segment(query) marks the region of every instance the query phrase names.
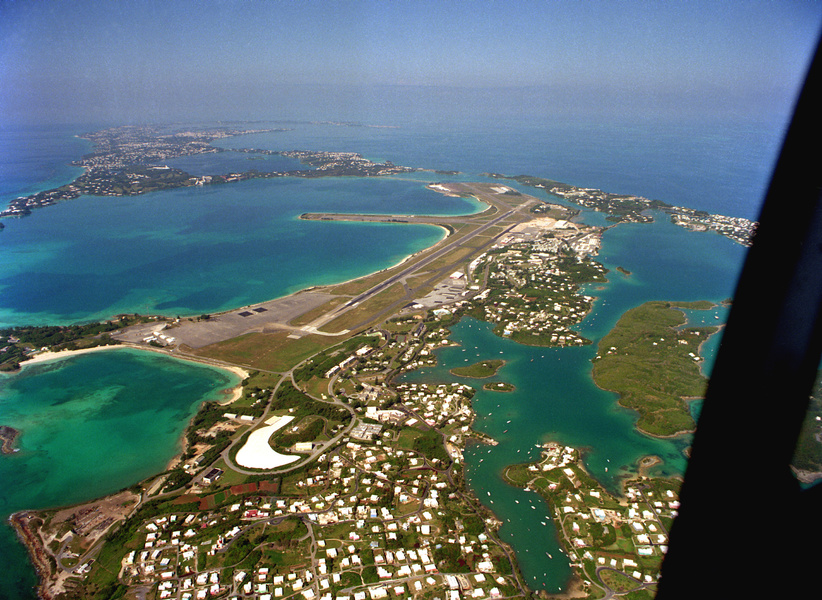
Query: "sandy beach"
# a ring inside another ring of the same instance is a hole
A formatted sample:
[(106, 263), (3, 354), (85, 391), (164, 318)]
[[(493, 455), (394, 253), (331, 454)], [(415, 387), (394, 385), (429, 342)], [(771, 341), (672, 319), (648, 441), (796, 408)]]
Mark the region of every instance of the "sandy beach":
[(205, 359), (177, 354), (172, 354), (166, 351), (145, 346), (140, 346), (129, 344), (117, 344), (73, 350), (49, 351), (40, 352), (19, 364), (21, 368), (31, 365), (73, 357), (94, 352), (115, 350), (128, 348), (141, 351), (160, 353), (170, 357), (206, 365), (232, 372), (242, 379), (246, 379), (249, 375), (248, 371), (240, 367), (223, 364)]
[[(206, 365), (228, 371), (238, 376), (242, 381), (249, 377), (249, 371), (236, 366), (223, 364), (205, 359), (170, 353), (164, 350), (128, 344), (113, 345), (99, 346), (84, 349), (40, 352), (20, 364), (21, 369), (28, 366), (72, 357), (95, 352), (108, 351), (128, 348), (141, 351), (154, 352), (178, 359)], [(220, 401), (220, 405), (228, 405), (242, 397), (242, 383), (226, 391), (226, 397)]]
[(74, 356), (96, 352), (121, 348), (124, 346), (112, 345), (106, 346), (99, 346), (88, 348), (74, 350), (52, 351), (51, 350), (38, 353), (34, 355), (30, 358), (20, 363), (20, 367), (24, 368), (28, 366), (68, 358)]

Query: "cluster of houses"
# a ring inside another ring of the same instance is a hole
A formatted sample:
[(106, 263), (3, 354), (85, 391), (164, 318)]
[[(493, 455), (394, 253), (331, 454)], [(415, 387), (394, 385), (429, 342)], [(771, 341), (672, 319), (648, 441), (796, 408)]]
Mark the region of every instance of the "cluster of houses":
[[(474, 392), (472, 387), (462, 384), (444, 384), (404, 383), (396, 386), (399, 398), (403, 405), (421, 417), (428, 426), (461, 424), (463, 432), (468, 432), (468, 426), (473, 422), (473, 413), (469, 401)], [(416, 419), (412, 421), (406, 421), (406, 425), (416, 425)]]
[[(484, 320), (502, 326), (502, 335), (507, 336), (520, 332), (541, 338), (541, 345), (580, 345), (586, 343), (585, 339), (570, 328), (582, 320), (590, 309), (594, 297), (579, 294), (579, 287), (558, 263), (558, 256), (534, 251), (531, 245), (520, 244), (518, 248), (513, 248), (497, 255), (489, 277), (489, 287), (497, 292), (476, 298), (483, 301)], [(585, 259), (596, 280), (605, 281), (605, 269), (598, 263)], [(538, 291), (540, 295), (530, 296), (521, 289)]]
[(361, 358), (365, 356), (372, 351), (371, 347), (366, 345), (361, 347), (352, 354), (330, 369), (324, 374), (325, 378), (329, 379), (335, 375), (346, 369), (355, 363)]
[(745, 246), (750, 246), (758, 223), (741, 217), (732, 217), (714, 214), (706, 214), (683, 207), (673, 207), (676, 211), (671, 217), (672, 222), (677, 225), (695, 231), (712, 231), (725, 236)]
[[(469, 536), (448, 530), (442, 518), (443, 501), (457, 499), (455, 488), (444, 473), (436, 470), (439, 461), (377, 441), (369, 444), (350, 440), (333, 451), (319, 456), (318, 468), (294, 478), (288, 485), (299, 492), (280, 496), (249, 496), (223, 508), (200, 512), (165, 514), (145, 521), (140, 528), (136, 540), (143, 548), (129, 552), (122, 560), (122, 580), (132, 585), (157, 584), (157, 597), (190, 600), (216, 597), (312, 600), (348, 600), (399, 599), (436, 590), (435, 596), (451, 600), (493, 598), (508, 595), (514, 583), (509, 576), (496, 573), (493, 560), (501, 555), (499, 547), (484, 533)], [(203, 556), (219, 557), (246, 531), (263, 523), (275, 524), (287, 519), (300, 519), (311, 525), (317, 544), (301, 546), (305, 559), (303, 567), (280, 567), (260, 562), (252, 568), (203, 566)], [(472, 557), (473, 571), (460, 575), (441, 573), (434, 553), (443, 544), (457, 545), (462, 556)], [(356, 585), (341, 588), (350, 573), (358, 574)], [(372, 570), (374, 582), (363, 576), (366, 570)]]
[(649, 209), (657, 207), (661, 204), (640, 196), (614, 194), (593, 188), (581, 188), (565, 184), (549, 188), (549, 192), (553, 195), (563, 198), (578, 205), (598, 211), (619, 215), (620, 222), (639, 222), (644, 223), (653, 222), (653, 217), (643, 212)]
[[(563, 486), (556, 482), (548, 484), (546, 492), (553, 495), (552, 505), (560, 533), (565, 537), (566, 546), (573, 549), (568, 553), (572, 561), (585, 562), (618, 570), (643, 583), (657, 582), (659, 564), (667, 549), (667, 530), (664, 522), (670, 522), (677, 513), (679, 502), (674, 483), (659, 481), (653, 486), (638, 479), (625, 486), (625, 499), (616, 500), (596, 484), (590, 485), (590, 478), (582, 477), (578, 451), (571, 447), (552, 443), (544, 446), (541, 462), (527, 466), (529, 471), (535, 474), (556, 471), (571, 484)], [(619, 537), (625, 537), (623, 527), (627, 525), (633, 549), (633, 554), (626, 554), (623, 550), (611, 551), (594, 544), (590, 526), (592, 522), (614, 529)]]

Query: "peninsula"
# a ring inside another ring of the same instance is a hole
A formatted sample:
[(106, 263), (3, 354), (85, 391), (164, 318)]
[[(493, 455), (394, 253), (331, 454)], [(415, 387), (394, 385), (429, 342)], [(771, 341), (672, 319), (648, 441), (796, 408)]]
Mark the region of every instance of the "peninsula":
[(593, 381), (601, 388), (618, 393), (620, 405), (637, 411), (639, 415), (638, 428), (649, 435), (660, 436), (672, 436), (693, 431), (696, 425), (688, 407), (688, 401), (704, 397), (708, 379), (700, 372), (701, 346), (719, 327), (696, 327), (686, 326), (687, 319), (682, 309), (706, 310), (715, 306), (710, 303), (678, 303), (657, 301), (644, 304), (625, 313), (610, 332), (600, 340), (597, 353), (593, 360)]
[(547, 179), (523, 175), (514, 177), (488, 172), (489, 177), (514, 180), (525, 185), (546, 190), (548, 193), (584, 207), (609, 214), (607, 219), (616, 223), (627, 222), (649, 223), (653, 221), (653, 217), (648, 211), (659, 210), (669, 214), (673, 223), (693, 231), (713, 231), (745, 246), (750, 246), (756, 229), (756, 222), (743, 218), (720, 215), (678, 206), (673, 206), (659, 200), (651, 200), (639, 196), (610, 193), (594, 188), (583, 188)]
[(164, 127), (116, 127), (87, 134), (81, 137), (94, 143), (94, 152), (71, 164), (84, 168), (85, 172), (71, 183), (49, 190), (12, 200), (6, 208), (0, 212), (0, 217), (23, 216), (30, 214), (32, 210), (84, 195), (101, 196), (127, 196), (182, 187), (235, 182), (255, 178), (279, 177), (376, 176), (409, 172), (417, 169), (396, 166), (389, 162), (382, 164), (372, 162), (355, 153), (343, 152), (272, 151), (243, 149), (236, 152), (281, 155), (298, 159), (311, 168), (301, 170), (262, 172), (255, 170), (219, 175), (193, 176), (179, 169), (168, 167), (164, 162), (178, 157), (227, 151), (209, 143), (215, 140), (236, 136), (284, 130), (264, 129), (215, 128), (197, 130), (168, 131)]

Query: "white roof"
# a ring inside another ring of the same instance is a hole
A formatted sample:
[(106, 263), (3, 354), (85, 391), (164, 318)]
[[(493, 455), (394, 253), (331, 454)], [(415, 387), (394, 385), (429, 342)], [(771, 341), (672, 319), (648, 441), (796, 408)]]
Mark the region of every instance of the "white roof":
[(266, 421), (267, 426), (252, 432), (245, 444), (237, 453), (236, 461), (239, 465), (250, 468), (270, 469), (291, 463), (299, 459), (299, 456), (282, 454), (275, 451), (269, 446), (268, 441), (272, 434), (286, 425), (294, 418), (293, 416), (272, 417)]

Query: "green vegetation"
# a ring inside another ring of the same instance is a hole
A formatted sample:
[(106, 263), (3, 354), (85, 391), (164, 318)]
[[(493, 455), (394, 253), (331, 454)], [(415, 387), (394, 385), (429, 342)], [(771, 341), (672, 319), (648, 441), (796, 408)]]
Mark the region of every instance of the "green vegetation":
[(483, 385), (483, 389), (488, 391), (505, 392), (511, 392), (515, 390), (515, 385), (505, 382), (489, 382)]
[(297, 431), (291, 432), (293, 426), (289, 428), (288, 432), (281, 433), (272, 441), (278, 450), (287, 450), (299, 442), (306, 442), (315, 440), (323, 432), (325, 424), (324, 419), (308, 417), (300, 422), (297, 426)]
[(327, 403), (314, 400), (293, 386), (290, 381), (285, 381), (279, 387), (271, 403), (271, 411), (286, 411), (297, 419), (311, 415), (315, 415), (332, 421), (347, 422), (351, 420), (351, 413), (344, 408)]
[(717, 327), (682, 327), (687, 320), (679, 308), (699, 310), (714, 306), (709, 303), (675, 303), (655, 301), (644, 304), (625, 313), (611, 332), (600, 341), (597, 355), (594, 359), (593, 375), (595, 383), (602, 388), (620, 394), (620, 404), (639, 413), (638, 429), (655, 436), (669, 436), (693, 430), (695, 424), (685, 400), (704, 396), (707, 381), (700, 371), (699, 347), (709, 336), (717, 331)]
[[(667, 533), (677, 509), (681, 480), (640, 477), (623, 482), (621, 497), (612, 495), (593, 479), (583, 466), (578, 451), (555, 443), (545, 444), (541, 459), (538, 463), (512, 465), (503, 472), (503, 479), (514, 486), (534, 488), (548, 503), (557, 532), (566, 552), (578, 558), (584, 577), (595, 584), (586, 597), (598, 597), (597, 590), (608, 588), (630, 597), (642, 598), (640, 582), (653, 582), (657, 579), (663, 558), (662, 546), (667, 543)], [(652, 598), (656, 588), (652, 585), (644, 589)], [(606, 567), (598, 572), (597, 567)]]
[(792, 465), (801, 471), (818, 472), (822, 471), (822, 370), (817, 375), (817, 379), (811, 396), (803, 425), (797, 444)]
[(0, 366), (0, 370), (13, 370), (19, 367), (19, 363), (28, 359), (32, 351), (47, 348), (54, 351), (73, 350), (98, 346), (119, 344), (119, 342), (111, 338), (109, 333), (126, 326), (150, 320), (150, 318), (133, 315), (122, 315), (116, 319), (98, 323), (64, 326), (23, 326), (0, 330)]
[(432, 428), (423, 432), (414, 439), (413, 446), (413, 450), (430, 458), (438, 459), (446, 463), (449, 459), (448, 455), (444, 448), (441, 434)]
[(257, 369), (281, 372), (286, 371), (325, 348), (334, 344), (334, 339), (324, 336), (308, 335), (296, 340), (288, 338), (289, 331), (278, 331), (271, 333), (250, 333), (192, 351), (195, 355), (216, 359)]
[(585, 316), (591, 305), (591, 297), (580, 295), (580, 283), (607, 282), (605, 267), (588, 258), (578, 260), (575, 255), (562, 252), (548, 259), (538, 258), (538, 265), (528, 260), (536, 254), (531, 244), (519, 243), (488, 253), (495, 259), (489, 270), (487, 299), (473, 301), (464, 314), (496, 324), (493, 332), (525, 345), (546, 346), (585, 345), (592, 342), (571, 329)]
[(478, 362), (472, 365), (464, 367), (456, 367), (450, 370), (453, 375), (471, 378), (486, 378), (495, 375), (500, 368), (505, 364), (505, 361), (500, 359), (492, 359)]
[(615, 194), (594, 190), (586, 190), (588, 194), (582, 195), (578, 194), (579, 189), (574, 186), (548, 179), (524, 175), (509, 178), (501, 175), (496, 175), (497, 177), (511, 179), (525, 185), (551, 190), (564, 197), (568, 201), (609, 214), (608, 220), (616, 222), (626, 221), (649, 222), (654, 219), (644, 216), (640, 213), (649, 209), (660, 209), (671, 208), (667, 203), (657, 200), (649, 200), (633, 196)]
[(294, 377), (295, 381), (308, 381), (313, 378), (324, 378), (326, 373), (345, 359), (362, 346), (375, 346), (379, 344), (380, 340), (379, 336), (371, 336), (361, 335), (349, 339), (338, 345), (316, 355), (309, 359), (299, 368), (294, 371)]

